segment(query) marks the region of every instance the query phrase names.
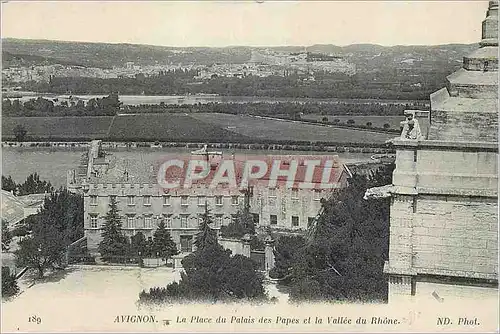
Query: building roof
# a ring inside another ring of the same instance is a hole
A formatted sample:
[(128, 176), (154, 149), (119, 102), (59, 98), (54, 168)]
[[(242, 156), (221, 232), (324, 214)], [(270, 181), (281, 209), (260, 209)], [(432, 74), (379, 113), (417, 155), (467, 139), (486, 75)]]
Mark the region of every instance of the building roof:
[[(239, 186), (243, 177), (246, 162), (250, 160), (264, 162), (268, 167), (264, 176), (257, 181), (251, 180), (249, 185), (255, 185), (260, 182), (268, 183), (271, 179), (271, 170), (274, 163), (279, 164), (280, 169), (285, 170), (289, 168), (291, 163), (297, 163), (297, 172), (294, 181), (294, 187), (306, 180), (307, 168), (307, 161), (315, 160), (321, 162), (314, 169), (311, 179), (312, 184), (317, 185), (322, 182), (324, 173), (329, 176), (329, 183), (334, 184), (340, 182), (343, 175), (350, 177), (349, 172), (336, 155), (303, 156), (299, 155), (277, 155), (249, 156), (242, 154), (225, 157), (213, 156), (209, 158), (211, 169), (208, 176), (200, 180), (194, 180), (193, 185), (198, 186), (212, 182), (218, 169), (222, 166), (234, 167), (235, 180)], [(187, 167), (192, 159), (201, 162), (206, 160), (206, 156), (200, 155), (193, 155), (189, 154), (167, 154), (162, 161), (152, 163), (148, 161), (136, 160), (132, 163), (128, 161), (114, 158), (110, 160), (107, 171), (99, 175), (90, 177), (89, 182), (95, 184), (123, 183), (128, 184), (158, 184), (158, 172), (162, 163), (170, 159), (178, 159), (184, 163), (184, 168), (172, 167), (167, 169), (164, 180), (168, 182), (180, 181), (183, 185)], [(286, 183), (286, 178), (282, 176), (275, 178), (279, 188)], [(202, 170), (201, 165), (194, 171), (199, 174)], [(256, 166), (251, 172), (257, 172)], [(329, 161), (329, 168), (325, 161)]]
[(10, 192), (2, 190), (2, 219), (7, 221), (10, 224), (16, 224), (24, 218), (24, 203), (18, 198)]
[(49, 193), (41, 193), (37, 194), (32, 194), (21, 196), (17, 196), (18, 199), (23, 203), (25, 207), (31, 207), (40, 206), (44, 204), (45, 198), (49, 196), (51, 194)]

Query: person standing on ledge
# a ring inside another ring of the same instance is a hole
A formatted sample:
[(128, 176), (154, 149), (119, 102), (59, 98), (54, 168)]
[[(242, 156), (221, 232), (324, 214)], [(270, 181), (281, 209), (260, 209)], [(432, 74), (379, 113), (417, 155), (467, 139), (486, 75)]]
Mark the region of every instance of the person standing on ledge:
[(412, 140), (419, 140), (423, 137), (422, 136), (418, 120), (414, 118), (414, 113), (411, 113), (406, 116), (406, 120), (401, 122), (402, 127), (403, 125), (403, 130), (401, 135), (401, 139)]

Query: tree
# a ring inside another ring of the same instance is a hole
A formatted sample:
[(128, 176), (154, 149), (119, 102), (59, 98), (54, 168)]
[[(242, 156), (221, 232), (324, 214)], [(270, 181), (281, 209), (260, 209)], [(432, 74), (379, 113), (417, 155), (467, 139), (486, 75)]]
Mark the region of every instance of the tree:
[(283, 278), (290, 274), (290, 270), (292, 269), (294, 265), (297, 261), (297, 257), (303, 255), (303, 249), (305, 246), (305, 239), (300, 236), (280, 236), (277, 241), (275, 246), (273, 252), (275, 256), (275, 266), (270, 272), (270, 277), (275, 278)]
[(65, 251), (65, 247), (64, 240), (60, 237), (60, 233), (54, 225), (52, 221), (45, 220), (40, 219), (41, 221), (34, 225), (32, 231), (31, 235), (22, 239), (19, 243), (19, 249), (15, 251), (16, 263), (17, 267), (27, 267), (35, 269), (38, 271), (38, 277), (42, 278), (46, 270), (50, 268), (54, 268), (61, 265)]
[(13, 191), (15, 192), (17, 188), (17, 184), (16, 183), (12, 178), (11, 176), (6, 177), (2, 175), (2, 183), (1, 187), (2, 189), (10, 192)]
[(213, 220), (210, 214), (207, 203), (205, 205), (205, 210), (201, 217), (201, 222), (199, 227), (200, 231), (196, 234), (194, 244), (196, 247), (196, 249), (202, 249), (210, 245), (217, 245), (217, 232), (208, 225), (213, 224)]
[(329, 121), (328, 117), (323, 117), (322, 119), (322, 123), (323, 122), (325, 123)]
[(245, 198), (243, 207), (238, 210), (235, 218), (231, 223), (226, 226), (222, 226), (220, 231), (222, 236), (226, 237), (235, 238), (242, 238), (246, 234), (255, 235), (255, 221), (253, 216), (250, 211), (250, 199), (248, 191), (245, 194)]
[(158, 256), (166, 260), (174, 255), (178, 254), (179, 252), (176, 245), (171, 236), (169, 232), (166, 228), (166, 223), (162, 220), (159, 224), (157, 229), (154, 233), (152, 247), (151, 251), (153, 256)]
[(367, 122), (366, 125), (368, 127), (372, 127), (372, 122)]
[(39, 223), (36, 218), (39, 217), (43, 220), (53, 221), (55, 226), (59, 232), (60, 236), (63, 240), (65, 245), (68, 245), (84, 236), (83, 196), (72, 193), (65, 189), (64, 189), (54, 192), (45, 198), (43, 206), (39, 214), (35, 218), (34, 225)]
[(2, 244), (2, 251), (7, 251), (9, 250), (9, 246), (12, 239), (12, 235), (9, 230), (8, 226), (8, 222), (6, 220), (2, 219), (1, 224), (2, 222), (1, 230), (2, 228), (2, 234), (1, 238)]
[(355, 122), (353, 119), (348, 119), (350, 120), (347, 120), (346, 124), (352, 125), (356, 123)]
[(51, 192), (54, 190), (50, 182), (46, 181), (41, 181), (37, 173), (32, 173), (34, 174), (30, 174), (24, 183), (18, 186), (18, 191), (20, 196), (31, 194), (44, 193)]
[(106, 215), (102, 235), (102, 239), (98, 246), (98, 249), (103, 261), (110, 262), (126, 255), (127, 254), (128, 242), (127, 238), (121, 233), (121, 220), (117, 206), (116, 198), (111, 198), (109, 206), (109, 210)]
[(91, 98), (87, 103), (86, 108), (89, 111), (93, 111), (99, 108), (98, 103), (96, 99), (95, 98)]
[(76, 108), (81, 111), (85, 108), (85, 105), (83, 100), (78, 100), (76, 104)]
[(184, 271), (181, 275), (181, 280), (170, 284), (165, 288), (152, 288), (148, 292), (142, 291), (139, 296), (140, 302), (172, 302), (187, 301), (210, 302), (237, 300), (266, 300), (262, 274), (256, 271), (258, 265), (251, 259), (241, 255), (231, 256), (231, 251), (223, 249), (219, 243), (206, 245), (187, 256), (182, 260)]
[(139, 231), (135, 235), (131, 237), (131, 243), (130, 247), (131, 251), (131, 256), (136, 256), (138, 255), (142, 257), (146, 255), (147, 255), (147, 245), (148, 247), (147, 241), (143, 233)]
[(333, 123), (334, 122), (336, 124), (340, 123), (340, 119), (334, 119)]
[(16, 276), (15, 274), (11, 274), (10, 271), (9, 267), (3, 266), (2, 267), (2, 296), (3, 298), (10, 297), (18, 293), (19, 292), (19, 288), (17, 284)]
[(23, 126), (19, 124), (14, 127), (13, 132), (15, 139), (17, 142), (21, 142), (25, 140), (26, 139), (27, 131), (24, 126)]
[(386, 123), (383, 125), (384, 130), (385, 129), (389, 129), (390, 128), (390, 124)]
[(290, 276), (290, 300), (342, 300), (354, 302), (385, 301), (387, 294), (387, 286), (383, 271), (383, 266), (388, 257), (388, 247), (390, 200), (364, 200), (363, 196), (367, 188), (390, 183), (393, 165), (388, 165), (378, 170), (371, 171), (366, 174), (354, 173), (347, 188), (338, 190), (327, 200), (322, 201), (322, 210), (304, 247), (289, 246), (296, 254), (282, 258), (283, 253), (277, 246), (277, 272), (284, 268), (292, 268), (287, 271)]

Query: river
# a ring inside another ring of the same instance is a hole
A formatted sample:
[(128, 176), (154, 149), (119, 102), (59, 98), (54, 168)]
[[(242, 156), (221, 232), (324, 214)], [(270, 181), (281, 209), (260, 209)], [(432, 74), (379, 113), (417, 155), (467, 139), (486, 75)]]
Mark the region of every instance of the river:
[[(76, 168), (79, 164), (81, 156), (85, 149), (65, 148), (10, 148), (6, 147), (2, 149), (2, 174), (5, 176), (11, 175), (17, 183), (23, 182), (31, 174), (37, 172), (41, 179), (49, 181), (57, 188), (66, 186), (66, 179), (67, 171)], [(149, 149), (141, 148), (132, 148), (130, 149), (105, 149), (110, 153), (121, 159), (127, 160), (131, 165), (135, 161), (154, 162), (161, 161), (166, 154), (177, 153), (186, 153), (190, 150), (183, 148), (153, 148)], [(295, 151), (233, 150), (225, 150), (224, 154), (230, 154), (234, 152), (236, 154), (259, 155), (263, 154), (282, 155), (309, 155), (313, 154), (320, 155), (325, 155), (325, 152)], [(342, 161), (348, 163), (365, 161), (369, 161), (371, 154), (361, 153), (339, 153), (338, 155)]]
[[(306, 103), (310, 102), (328, 104), (344, 103), (365, 104), (378, 103), (382, 105), (393, 104), (398, 104), (403, 105), (415, 103), (429, 103), (429, 101), (407, 100), (388, 100), (366, 99), (338, 99), (334, 98), (324, 99), (302, 98), (271, 97), (243, 96), (229, 96), (207, 95), (189, 95), (185, 96), (177, 95), (152, 96), (144, 95), (120, 95), (119, 98), (123, 105), (129, 105), (131, 106), (145, 104), (159, 104), (162, 102), (167, 105), (190, 105), (214, 103), (278, 103), (283, 102)], [(13, 96), (22, 96), (19, 100), (23, 102), (39, 96), (48, 99), (68, 100), (69, 95), (63, 95), (32, 92), (15, 92), (15, 95), (11, 92), (3, 95), (6, 97)], [(93, 98), (103, 98), (105, 95), (74, 94), (73, 97), (83, 100), (85, 102)]]

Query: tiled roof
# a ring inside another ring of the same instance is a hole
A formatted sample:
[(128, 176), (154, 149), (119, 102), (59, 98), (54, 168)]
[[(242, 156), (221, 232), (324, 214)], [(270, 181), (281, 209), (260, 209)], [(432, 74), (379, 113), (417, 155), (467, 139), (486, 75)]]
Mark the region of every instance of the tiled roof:
[[(234, 167), (235, 177), (238, 185), (243, 177), (245, 162), (250, 159), (265, 162), (268, 167), (266, 174), (260, 178), (260, 182), (268, 182), (271, 178), (271, 168), (274, 161), (280, 161), (280, 169), (285, 170), (289, 168), (290, 161), (295, 161), (297, 164), (297, 170), (294, 187), (306, 179), (307, 165), (304, 161), (319, 160), (321, 164), (315, 167), (312, 177), (312, 183), (317, 184), (321, 182), (323, 177), (325, 161), (330, 160), (332, 167), (327, 171), (330, 175), (329, 182), (334, 183), (339, 182), (341, 176), (345, 169), (338, 156), (330, 155), (305, 156), (297, 155), (274, 155), (250, 156), (241, 154), (237, 155), (224, 157), (216, 156), (211, 158), (210, 162), (212, 169), (207, 177), (201, 180), (194, 180), (193, 184), (211, 183), (216, 173), (217, 167), (226, 162)], [(181, 154), (168, 154), (160, 161), (150, 161), (139, 159), (131, 161), (120, 159), (111, 159), (107, 172), (102, 175), (90, 177), (90, 183), (100, 183), (104, 184), (115, 183), (146, 184), (158, 184), (158, 173), (160, 166), (164, 162), (171, 159), (177, 159), (184, 162), (184, 169), (173, 167), (166, 170), (165, 181), (170, 181), (179, 180), (184, 181), (184, 175), (190, 160), (205, 161), (206, 157), (201, 155)], [(277, 186), (284, 185), (286, 181), (285, 177), (277, 177)], [(200, 172), (201, 167), (195, 171)], [(253, 172), (258, 171), (253, 168)]]

